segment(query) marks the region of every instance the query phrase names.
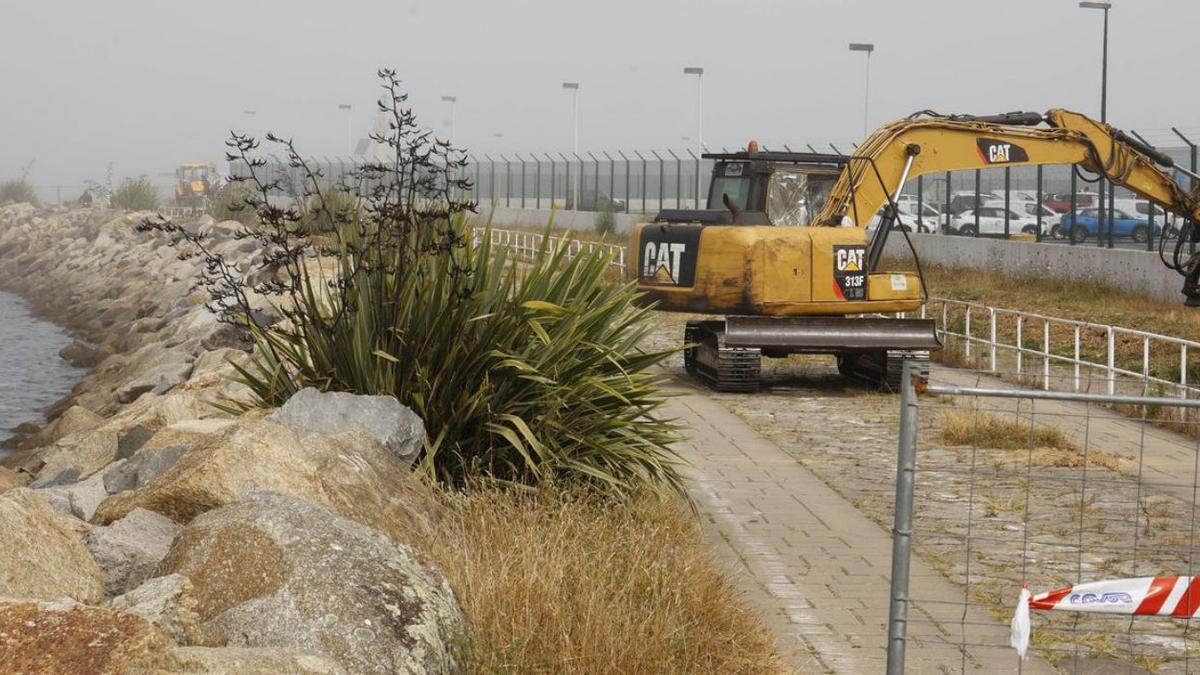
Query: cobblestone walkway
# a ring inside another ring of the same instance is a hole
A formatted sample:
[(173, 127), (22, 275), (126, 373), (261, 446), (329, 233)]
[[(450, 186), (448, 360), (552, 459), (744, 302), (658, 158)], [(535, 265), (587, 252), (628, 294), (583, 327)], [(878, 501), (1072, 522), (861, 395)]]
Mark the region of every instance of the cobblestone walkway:
[[(738, 585), (776, 633), (781, 649), (800, 673), (882, 673), (885, 665), (887, 606), (891, 551), (890, 535), (782, 450), (703, 392), (680, 385), (681, 395), (670, 403), (668, 412), (687, 426), (691, 437), (680, 451), (692, 464), (693, 492), (719, 556), (733, 567)], [(963, 591), (913, 557), (911, 595), (925, 600), (911, 609), (907, 673), (1004, 672), (1054, 673), (1049, 665), (1032, 659), (1019, 666), (1015, 653), (1007, 647), (1008, 633), (989, 617), (962, 611)], [(985, 645), (962, 650), (953, 644)]]

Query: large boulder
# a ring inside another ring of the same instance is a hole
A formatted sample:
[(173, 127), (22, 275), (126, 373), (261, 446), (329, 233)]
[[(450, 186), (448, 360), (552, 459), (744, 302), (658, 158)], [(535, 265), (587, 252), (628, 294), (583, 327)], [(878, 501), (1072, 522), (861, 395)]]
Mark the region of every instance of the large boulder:
[(419, 456), (425, 437), (424, 423), (418, 415), (391, 396), (370, 396), (339, 392), (322, 392), (310, 387), (293, 394), (284, 405), (269, 416), (270, 420), (288, 427), (301, 434), (320, 434), (333, 435), (353, 431), (365, 431), (398, 457), (411, 463)]
[(138, 488), (147, 484), (170, 468), (188, 449), (188, 445), (176, 445), (159, 448), (142, 448), (127, 459), (117, 463), (102, 473), (102, 481), (108, 495)]
[(35, 492), (26, 488), (19, 488), (0, 495), (0, 590), (0, 597), (55, 599), (66, 596), (87, 604), (95, 604), (103, 598), (103, 578), (100, 569), (80, 539), (87, 528), (86, 524), (65, 517), (58, 513)]
[(30, 482), (31, 476), (28, 474), (10, 469), (6, 467), (0, 466), (0, 494), (15, 488), (25, 486)]
[(166, 675), (178, 673), (224, 675), (345, 675), (346, 671), (330, 658), (306, 651), (285, 649), (220, 647), (177, 647), (168, 651), (154, 654), (132, 664), (126, 671), (129, 675)]
[(195, 599), (191, 592), (191, 581), (177, 573), (149, 579), (136, 588), (112, 599), (110, 608), (140, 616), (163, 631), (179, 644), (187, 644), (188, 634), (194, 631), (198, 619), (195, 612)]
[(37, 433), (22, 443), (22, 447), (40, 447), (52, 444), (61, 439), (72, 435), (85, 433), (102, 425), (104, 421), (102, 417), (87, 409), (76, 405), (68, 408), (57, 418)]
[(318, 650), (352, 673), (433, 673), (454, 671), (453, 643), (465, 629), (453, 592), (439, 571), (420, 562), (409, 547), (397, 544), (385, 536), (314, 504), (278, 494), (254, 493), (241, 501), (199, 516), (180, 534), (158, 572), (165, 574), (179, 573), (192, 583), (198, 621), (191, 643), (203, 646), (274, 647)]
[(397, 536), (413, 527), (426, 527), (435, 519), (439, 509), (431, 490), (413, 475), (408, 464), (363, 433), (346, 433), (335, 436), (301, 435), (284, 426), (263, 420), (242, 420), (193, 447), (164, 473), (139, 489), (112, 495), (99, 506), (93, 521), (99, 524), (109, 523), (140, 507), (165, 515), (180, 523), (187, 523), (201, 513), (236, 501), (249, 491), (269, 491), (287, 495), (330, 507), (348, 518)]
[(0, 600), (0, 665), (6, 673), (83, 673), (98, 675), (125, 673), (133, 662), (170, 648), (172, 644), (162, 633), (140, 617), (111, 610), (80, 605), (68, 600), (52, 602), (29, 600)]
[(179, 525), (162, 515), (138, 508), (126, 516), (105, 527), (94, 527), (83, 537), (83, 543), (92, 554), (103, 573), (105, 590), (110, 595), (119, 595), (136, 587), (150, 575), (169, 550), (172, 542), (180, 529)]

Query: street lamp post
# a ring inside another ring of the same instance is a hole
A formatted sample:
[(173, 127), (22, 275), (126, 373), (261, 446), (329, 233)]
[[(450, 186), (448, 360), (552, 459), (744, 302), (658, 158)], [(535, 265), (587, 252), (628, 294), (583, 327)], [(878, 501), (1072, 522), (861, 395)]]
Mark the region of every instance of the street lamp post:
[(702, 180), (700, 169), (702, 162), (703, 144), (702, 127), (702, 77), (705, 70), (701, 67), (686, 67), (682, 70), (684, 75), (697, 75), (697, 122), (696, 145), (697, 149), (696, 172), (696, 185), (695, 208), (700, 210), (700, 203), (702, 187)]
[(849, 51), (866, 52), (866, 71), (865, 84), (864, 107), (863, 136), (865, 139), (868, 131), (869, 101), (870, 69), (870, 56), (874, 49), (873, 43), (849, 43)]
[[(1078, 3), (1080, 8), (1103, 10), (1102, 67), (1101, 106), (1100, 118), (1102, 123), (1106, 122), (1107, 92), (1107, 68), (1109, 12), (1112, 2), (1106, 1), (1087, 1)], [(1102, 176), (1098, 186), (1098, 219), (1099, 227), (1097, 235), (1098, 245), (1104, 246), (1104, 227), (1106, 220), (1105, 199), (1106, 181)], [(1110, 211), (1107, 215), (1108, 222), (1107, 244), (1110, 249), (1114, 247), (1114, 234), (1111, 220), (1112, 215)]]
[[(578, 106), (580, 83), (576, 82), (563, 82), (561, 88), (572, 91), (573, 105), (573, 154), (578, 156), (579, 146), (579, 113)], [(571, 187), (572, 196), (570, 208), (574, 209), (578, 209), (578, 190), (580, 174), (582, 173), (582, 162), (579, 170), (574, 177)]]
[(347, 125), (347, 152), (351, 157), (353, 154), (352, 125), (352, 116), (351, 114), (352, 108), (351, 104), (338, 104), (338, 109), (341, 110), (346, 111)]
[(450, 104), (450, 138), (449, 138), (451, 146), (454, 146), (455, 140), (455, 105), (457, 100), (456, 96), (442, 96), (441, 100)]

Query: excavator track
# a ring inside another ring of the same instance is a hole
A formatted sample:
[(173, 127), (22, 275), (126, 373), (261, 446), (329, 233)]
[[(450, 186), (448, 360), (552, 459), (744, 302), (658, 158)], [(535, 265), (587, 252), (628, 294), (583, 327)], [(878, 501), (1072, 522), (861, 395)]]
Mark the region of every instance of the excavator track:
[(928, 377), (929, 369), (930, 352), (922, 350), (880, 350), (868, 352), (839, 355), (837, 360), (839, 372), (845, 376), (886, 388), (894, 392), (900, 391), (901, 385), (903, 364), (905, 360), (912, 361), (917, 369), (918, 376), (924, 379)]
[(763, 356), (782, 357), (792, 353), (836, 354), (839, 372), (846, 376), (896, 391), (900, 389), (903, 361), (916, 361), (921, 377), (927, 376), (930, 350), (941, 347), (931, 320), (820, 317), (787, 319), (774, 319), (755, 317), (727, 317), (723, 320), (689, 321), (685, 329), (684, 367), (688, 373), (698, 377), (715, 390), (734, 392), (755, 392), (761, 384), (761, 365)]
[(698, 376), (715, 390), (726, 392), (753, 392), (759, 389), (761, 382), (761, 370), (762, 350), (758, 348), (730, 347), (725, 344), (724, 321), (698, 321), (688, 323), (685, 329), (685, 342), (694, 345), (685, 350), (684, 361), (687, 372)]

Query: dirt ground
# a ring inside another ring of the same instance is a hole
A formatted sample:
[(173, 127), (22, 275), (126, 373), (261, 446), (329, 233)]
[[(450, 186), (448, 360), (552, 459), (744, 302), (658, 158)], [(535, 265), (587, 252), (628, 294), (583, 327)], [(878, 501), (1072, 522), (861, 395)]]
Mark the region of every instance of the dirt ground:
[[(964, 597), (1007, 624), (1023, 582), (1036, 593), (1083, 581), (1140, 576), (1189, 574), (1197, 543), (1193, 504), (1137, 479), (1137, 447), (1123, 453), (1079, 455), (1098, 444), (1075, 439), (1075, 449), (1021, 447), (1015, 450), (943, 445), (939, 439), (941, 414), (950, 409), (987, 410), (988, 401), (925, 397), (921, 407), (914, 539), (918, 556), (964, 589)], [(764, 389), (756, 394), (707, 393), (780, 447), (884, 528), (892, 527), (899, 397), (839, 378), (832, 357), (793, 357), (764, 361)], [(1187, 659), (1200, 645), (1188, 621), (1035, 611), (1033, 645), (1046, 658), (1065, 666), (1075, 659), (1089, 671), (1122, 663), (1155, 672), (1185, 672), (1193, 667)], [(686, 316), (659, 312), (659, 326), (646, 345), (663, 349), (680, 345)], [(672, 377), (686, 381), (680, 354), (668, 362)], [(1016, 418), (1028, 426), (1028, 416)]]

